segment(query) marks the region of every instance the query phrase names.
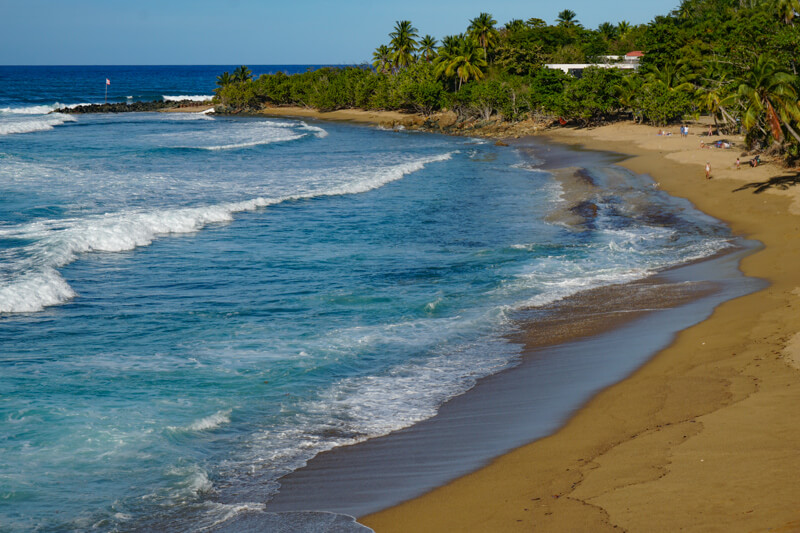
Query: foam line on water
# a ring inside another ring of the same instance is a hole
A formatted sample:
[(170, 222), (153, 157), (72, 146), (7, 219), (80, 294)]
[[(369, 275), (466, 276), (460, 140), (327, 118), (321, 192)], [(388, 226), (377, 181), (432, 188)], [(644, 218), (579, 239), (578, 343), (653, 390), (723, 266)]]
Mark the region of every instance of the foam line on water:
[(300, 194), (277, 197), (261, 197), (209, 206), (148, 211), (128, 211), (77, 218), (39, 221), (0, 229), (0, 237), (34, 242), (22, 248), (25, 257), (12, 266), (12, 273), (0, 278), (0, 313), (26, 313), (39, 311), (45, 307), (61, 304), (75, 297), (75, 293), (58, 273), (57, 269), (75, 261), (82, 254), (94, 252), (117, 252), (130, 251), (150, 244), (160, 235), (183, 234), (198, 231), (211, 224), (231, 222), (235, 214), (254, 210), (288, 201), (330, 196), (357, 194), (373, 190), (424, 168), (427, 164), (449, 160), (454, 152), (419, 159), (381, 169), (366, 169), (350, 183)]
[(21, 115), (45, 115), (57, 109), (65, 108), (74, 108), (83, 105), (91, 105), (89, 104), (73, 104), (67, 105), (56, 102), (52, 104), (17, 107), (8, 107), (0, 108), (0, 114)]
[(179, 95), (175, 96), (171, 95), (162, 95), (163, 101), (173, 101), (177, 102), (182, 101), (186, 101), (201, 102), (210, 101), (213, 97), (213, 95)]
[(55, 127), (70, 122), (74, 122), (77, 120), (71, 116), (57, 113), (34, 118), (26, 118), (22, 120), (16, 119), (0, 121), (0, 135), (20, 134), (51, 130)]
[(304, 134), (288, 134), (281, 136), (277, 136), (269, 138), (238, 143), (234, 143), (222, 145), (201, 146), (200, 148), (204, 150), (215, 151), (237, 149), (277, 143), (293, 141), (303, 138)]

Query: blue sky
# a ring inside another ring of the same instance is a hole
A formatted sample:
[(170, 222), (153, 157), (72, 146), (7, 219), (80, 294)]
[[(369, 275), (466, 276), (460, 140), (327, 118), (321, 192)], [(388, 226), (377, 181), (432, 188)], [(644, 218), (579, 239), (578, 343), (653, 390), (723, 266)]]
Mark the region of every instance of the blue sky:
[(583, 26), (594, 28), (602, 22), (626, 20), (635, 24), (648, 22), (656, 15), (667, 13), (678, 5), (679, 0), (619, 0), (611, 3), (595, 0), (532, 1), (482, 0), (412, 0), (383, 2), (371, 0), (288, 0), (282, 1), (228, 0), (0, 0), (0, 64), (34, 65), (151, 64), (344, 64), (369, 60), (375, 47), (387, 41), (396, 20), (410, 19), (422, 35), (430, 34), (437, 38), (464, 31), (470, 19), (482, 11), (489, 11), (501, 25), (511, 19), (537, 17), (552, 23), (560, 10), (572, 9)]

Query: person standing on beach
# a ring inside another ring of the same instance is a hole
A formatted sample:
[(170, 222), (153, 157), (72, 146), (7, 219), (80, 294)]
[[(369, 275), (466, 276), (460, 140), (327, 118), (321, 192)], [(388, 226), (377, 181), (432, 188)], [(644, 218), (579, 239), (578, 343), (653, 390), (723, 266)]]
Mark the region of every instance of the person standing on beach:
[(735, 166), (737, 170), (740, 170), (740, 160), (738, 156), (736, 160)]
[(705, 169), (706, 175), (706, 179), (711, 179), (711, 171), (710, 162), (707, 161)]

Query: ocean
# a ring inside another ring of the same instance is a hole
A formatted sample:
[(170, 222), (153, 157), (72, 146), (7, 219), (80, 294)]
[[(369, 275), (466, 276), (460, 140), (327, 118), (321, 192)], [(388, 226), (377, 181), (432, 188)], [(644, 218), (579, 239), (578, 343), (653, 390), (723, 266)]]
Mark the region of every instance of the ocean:
[[(385, 435), (434, 416), (443, 404), (469, 390), (479, 379), (518, 364), (521, 346), (510, 339), (519, 331), (518, 313), (592, 288), (625, 283), (713, 255), (735, 244), (728, 227), (655, 188), (650, 180), (602, 162), (585, 169), (604, 193), (593, 199), (591, 218), (576, 226), (552, 215), (567, 208), (569, 191), (529, 153), (477, 139), (306, 120), (163, 113), (76, 115), (50, 114), (59, 106), (103, 102), (107, 77), (110, 102), (211, 96), (216, 75), (234, 66), (129, 67), (0, 67), (0, 531), (59, 531), (212, 530), (241, 513), (261, 510), (280, 489), (280, 477), (298, 470), (319, 452)], [(306, 70), (307, 66), (250, 66), (255, 73)], [(230, 497), (245, 481), (248, 497)]]

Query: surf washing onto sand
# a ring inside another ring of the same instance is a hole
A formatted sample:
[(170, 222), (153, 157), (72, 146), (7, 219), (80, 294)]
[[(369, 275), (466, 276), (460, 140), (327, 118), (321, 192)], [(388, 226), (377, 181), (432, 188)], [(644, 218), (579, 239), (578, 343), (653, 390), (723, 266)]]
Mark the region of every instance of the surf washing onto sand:
[[(507, 340), (516, 330), (514, 313), (592, 288), (643, 278), (659, 270), (715, 254), (732, 243), (726, 227), (656, 190), (646, 178), (589, 168), (587, 178), (604, 190), (577, 219), (553, 215), (568, 207), (569, 186), (517, 150), (473, 139), (288, 119), (162, 113), (78, 115), (48, 114), (59, 106), (102, 101), (102, 79), (112, 77), (113, 100), (211, 95), (217, 67), (121, 67), (117, 73), (3, 66), (0, 90), (0, 346), (0, 411), (5, 437), (0, 443), (0, 522), (7, 531), (130, 530), (195, 530), (218, 527), (237, 514), (265, 510), (281, 479), (322, 451), (383, 435), (433, 416), (444, 402), (467, 391), (478, 379), (515, 364), (520, 348)], [(297, 524), (351, 522), (335, 515), (300, 513), (279, 518)], [(53, 79), (45, 94), (29, 90), (34, 76)]]

